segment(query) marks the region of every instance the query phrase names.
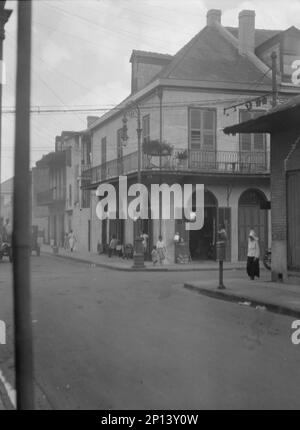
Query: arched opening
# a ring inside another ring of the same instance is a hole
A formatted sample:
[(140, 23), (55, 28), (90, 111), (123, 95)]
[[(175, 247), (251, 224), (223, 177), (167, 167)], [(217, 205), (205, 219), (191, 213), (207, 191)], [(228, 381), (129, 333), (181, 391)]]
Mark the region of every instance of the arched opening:
[(267, 201), (266, 197), (262, 191), (255, 189), (248, 189), (240, 195), (238, 214), (238, 235), (239, 247), (238, 245), (239, 260), (246, 260), (247, 256), (248, 236), (250, 230), (254, 229), (259, 239), (261, 254), (262, 256), (268, 246), (268, 221), (267, 212), (265, 209), (261, 209)]
[[(213, 193), (205, 189), (204, 198), (204, 224), (202, 229), (198, 230), (189, 230), (189, 245), (190, 255), (192, 260), (211, 260), (215, 259), (215, 247), (217, 224), (217, 209), (218, 205), (217, 200)], [(197, 208), (193, 207), (193, 211)]]

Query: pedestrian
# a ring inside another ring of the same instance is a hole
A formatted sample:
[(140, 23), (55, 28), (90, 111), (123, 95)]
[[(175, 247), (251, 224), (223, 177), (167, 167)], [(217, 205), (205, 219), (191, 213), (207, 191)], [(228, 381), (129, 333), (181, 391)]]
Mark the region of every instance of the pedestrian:
[(259, 260), (260, 255), (259, 240), (254, 230), (250, 230), (248, 240), (247, 266), (247, 273), (251, 280), (254, 280), (256, 276), (258, 279), (260, 275)]
[(166, 255), (166, 248), (165, 244), (161, 235), (160, 235), (157, 242), (156, 246), (158, 254), (159, 262), (162, 266), (164, 259), (165, 261)]
[(75, 244), (77, 240), (76, 241), (76, 237), (73, 231), (74, 230), (70, 230), (69, 237), (68, 235), (69, 245), (70, 251), (73, 252), (75, 247)]
[(10, 243), (11, 242), (12, 230), (12, 226), (8, 217), (5, 221), (5, 223), (2, 229), (2, 241)]
[(118, 242), (116, 236), (114, 235), (112, 235), (112, 238), (110, 242), (108, 251), (108, 255), (110, 258), (112, 254), (116, 254), (117, 242)]
[(69, 236), (67, 232), (65, 233), (64, 242), (64, 249), (67, 250), (69, 249)]
[(151, 254), (153, 265), (156, 265), (159, 260), (159, 258), (157, 248), (155, 244), (151, 253)]
[(149, 237), (147, 233), (144, 230), (141, 235), (141, 237), (143, 240), (142, 242), (144, 254), (144, 259), (146, 259), (147, 255), (148, 245), (148, 241)]

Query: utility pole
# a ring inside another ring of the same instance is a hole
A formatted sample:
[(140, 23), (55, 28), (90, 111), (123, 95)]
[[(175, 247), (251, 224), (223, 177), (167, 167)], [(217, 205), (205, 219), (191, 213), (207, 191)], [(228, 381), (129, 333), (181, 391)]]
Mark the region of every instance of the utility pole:
[(31, 203), (30, 196), (31, 192), (30, 167), (30, 111), (31, 57), (32, 0), (18, 2), (17, 51), (16, 105), (15, 148), (14, 204), (13, 235), (13, 275), (14, 285), (13, 289), (14, 299), (15, 358), (17, 402), (17, 410), (34, 410), (33, 369), (32, 321), (31, 312), (30, 279), (31, 233)]
[(4, 27), (10, 16), (12, 12), (12, 10), (5, 9), (6, 0), (4, 1), (0, 1), (0, 65), (1, 69), (0, 74), (1, 72), (0, 81), (0, 107), (1, 111), (0, 118), (0, 228), (1, 226), (2, 209), (1, 206), (2, 201), (1, 184), (1, 166), (2, 158), (1, 154), (2, 132), (2, 87), (4, 78), (3, 53), (3, 44), (5, 37), (5, 32)]
[(271, 55), (272, 63), (272, 107), (275, 107), (277, 104), (278, 95), (277, 82), (277, 55), (275, 51), (273, 51)]
[[(162, 87), (158, 87), (157, 93), (159, 100), (159, 115), (160, 119), (159, 132), (159, 136), (160, 148), (162, 144), (162, 122), (163, 118), (162, 111), (162, 107), (163, 91)], [(159, 159), (159, 180), (161, 186), (162, 180), (162, 161), (161, 154), (160, 152)], [(159, 217), (159, 234), (161, 237), (162, 233), (162, 215), (160, 212)], [(161, 195), (159, 195), (159, 199), (163, 199)], [(159, 208), (162, 208), (162, 204), (159, 204)]]

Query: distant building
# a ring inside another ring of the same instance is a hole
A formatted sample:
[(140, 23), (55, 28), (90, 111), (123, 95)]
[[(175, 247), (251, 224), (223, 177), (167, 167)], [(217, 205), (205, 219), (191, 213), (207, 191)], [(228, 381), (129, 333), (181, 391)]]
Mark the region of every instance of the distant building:
[(12, 223), (13, 213), (13, 178), (10, 178), (2, 183), (1, 186), (1, 193), (0, 197), (1, 199), (1, 210), (0, 219), (1, 221), (1, 218), (4, 223), (7, 218), (9, 218), (11, 223)]
[(228, 127), (224, 130), (226, 134), (239, 133), (271, 133), (271, 201), (272, 223), (272, 280), (282, 280), (300, 283), (300, 159), (300, 96), (296, 96), (287, 102), (274, 108), (265, 114), (246, 122)]
[(89, 206), (90, 192), (81, 190), (81, 171), (90, 167), (90, 160), (91, 146), (89, 134), (85, 132), (63, 131), (60, 136), (57, 136), (55, 142), (55, 151), (43, 156), (41, 160), (37, 161), (36, 166), (33, 170), (33, 188), (35, 191), (35, 196), (33, 204), (33, 212), (35, 216), (35, 221), (37, 224), (40, 217), (45, 224), (45, 217), (47, 214), (47, 231), (46, 235), (49, 243), (53, 243), (58, 246), (63, 246), (65, 234), (73, 230), (77, 239), (77, 247), (83, 250), (90, 250), (89, 245), (90, 235), (89, 231), (90, 221), (90, 211)]
[[(278, 56), (277, 71), (279, 98), (286, 99), (298, 93), (300, 87), (291, 82), (293, 61), (299, 57), (300, 31), (293, 27), (285, 31), (255, 30), (255, 11), (240, 11), (238, 28), (225, 27), (221, 26), (221, 10), (210, 10), (207, 14), (207, 25), (174, 56), (134, 50), (130, 59), (132, 66), (131, 93), (122, 103), (88, 126), (87, 133), (91, 139), (91, 168), (83, 172), (83, 189), (91, 190), (90, 233), (90, 249), (95, 252), (98, 245), (105, 249), (113, 233), (123, 243), (133, 243), (138, 228), (132, 220), (98, 220), (95, 211), (97, 200), (95, 192), (99, 184), (107, 182), (117, 185), (119, 174), (128, 175), (128, 186), (137, 181), (137, 115), (140, 110), (143, 144), (167, 142), (172, 148), (170, 153), (161, 157), (143, 153), (141, 159), (142, 182), (149, 187), (154, 182), (205, 184), (205, 224), (202, 230), (185, 232), (183, 221), (143, 220), (143, 229), (148, 233), (150, 246), (157, 241), (158, 235), (162, 234), (167, 245), (169, 261), (177, 261), (174, 240), (175, 231), (184, 238), (193, 260), (214, 258), (217, 229), (220, 223), (224, 223), (228, 232), (227, 259), (233, 261), (246, 259), (247, 239), (250, 226), (254, 225), (260, 236), (263, 251), (270, 245), (270, 219), (268, 211), (260, 209), (270, 200), (269, 171), (269, 142), (267, 136), (261, 133), (236, 137), (224, 136), (222, 129), (231, 123), (245, 120), (259, 114), (270, 107), (272, 86), (271, 73), (271, 52), (276, 51)], [(126, 115), (128, 140), (124, 143), (122, 127), (124, 115)], [(251, 110), (244, 102), (250, 99), (255, 100)]]

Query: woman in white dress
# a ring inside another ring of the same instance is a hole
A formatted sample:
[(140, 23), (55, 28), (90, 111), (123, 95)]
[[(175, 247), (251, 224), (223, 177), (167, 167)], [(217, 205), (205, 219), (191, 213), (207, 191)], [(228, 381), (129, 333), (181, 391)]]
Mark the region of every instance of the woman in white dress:
[(166, 255), (166, 247), (161, 235), (160, 235), (157, 242), (156, 247), (158, 255), (159, 261), (159, 262), (162, 266), (164, 259), (165, 261)]

